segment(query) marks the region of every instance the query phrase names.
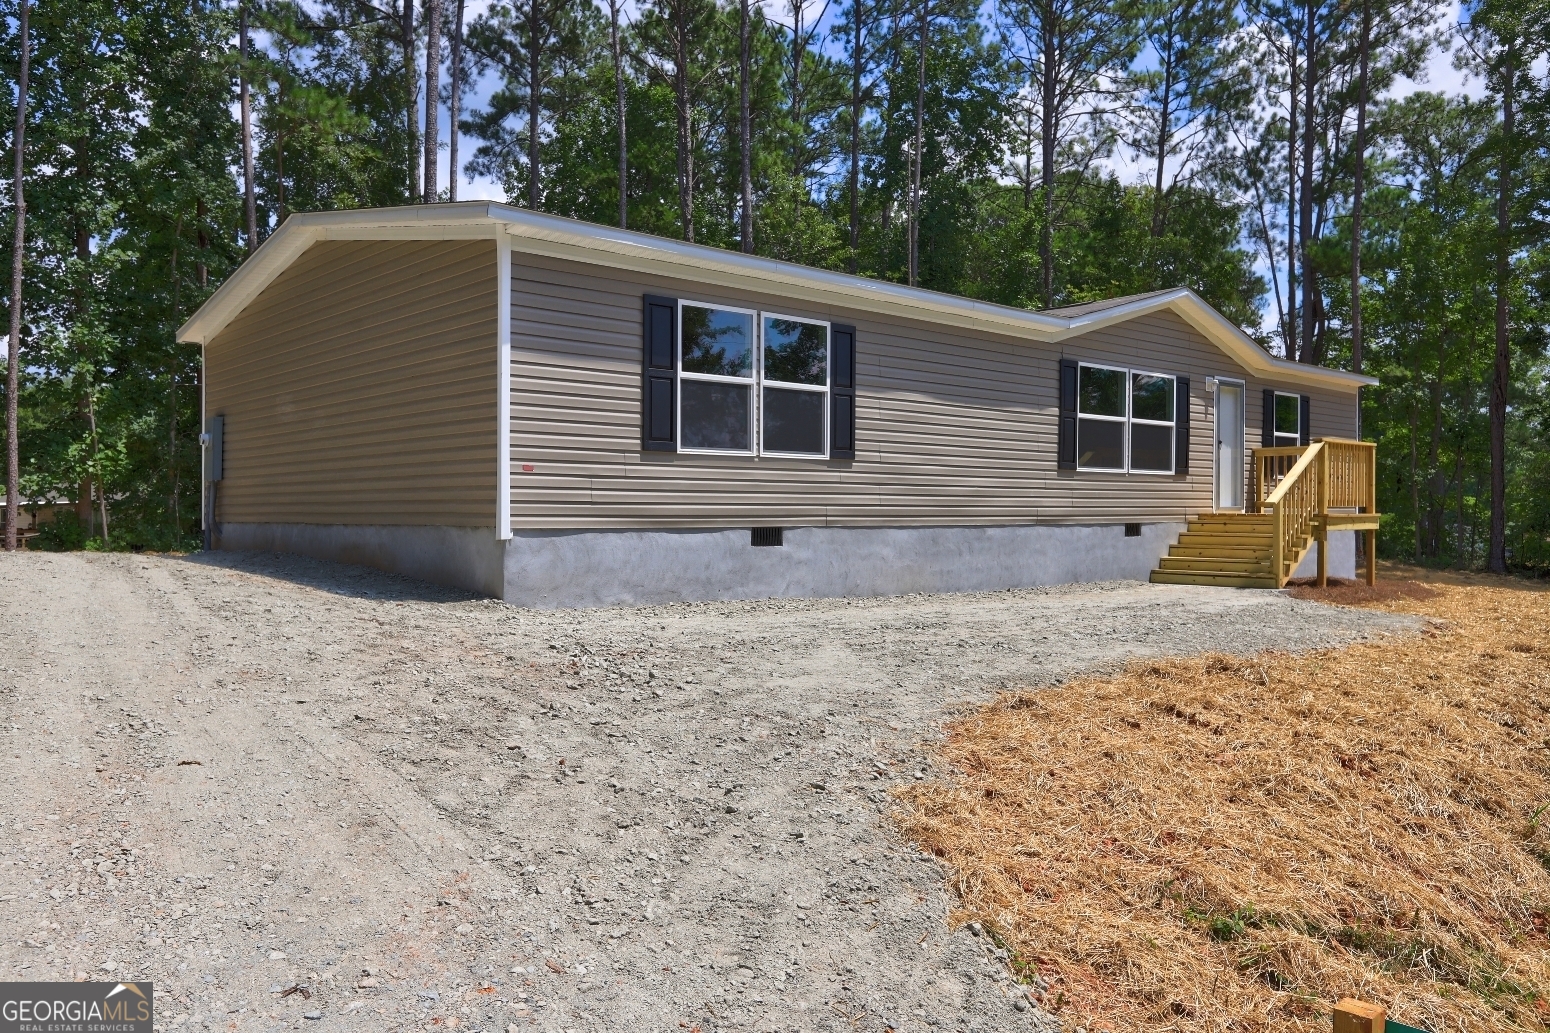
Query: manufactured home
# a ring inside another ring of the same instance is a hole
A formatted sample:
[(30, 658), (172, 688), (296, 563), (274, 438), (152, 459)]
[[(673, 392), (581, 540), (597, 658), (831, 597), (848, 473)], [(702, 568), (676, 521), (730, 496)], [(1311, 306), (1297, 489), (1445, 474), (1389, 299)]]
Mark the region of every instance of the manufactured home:
[(1330, 574), (1355, 574), (1353, 529), (1372, 527), (1371, 447), (1357, 443), (1357, 391), (1373, 379), (1274, 358), (1188, 289), (1172, 290), (1044, 312), (1016, 309), (480, 202), (292, 215), (178, 332), (202, 347), (207, 530), (215, 548), (282, 551), (375, 566), (533, 606), (979, 590), (1120, 578), (1274, 587), (1326, 555)]

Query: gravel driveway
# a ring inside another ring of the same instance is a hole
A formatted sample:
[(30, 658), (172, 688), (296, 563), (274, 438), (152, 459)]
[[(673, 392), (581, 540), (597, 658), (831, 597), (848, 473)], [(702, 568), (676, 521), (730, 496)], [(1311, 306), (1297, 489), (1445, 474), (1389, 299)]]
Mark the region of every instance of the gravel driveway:
[(984, 940), (949, 928), (942, 870), (898, 839), (885, 819), (890, 786), (925, 773), (918, 744), (936, 734), (944, 715), (1000, 686), (1050, 683), (1136, 655), (1310, 647), (1410, 629), (1406, 619), (1300, 602), (1276, 593), (1122, 583), (956, 596), (675, 605), (633, 609), (530, 612), (361, 569), (272, 556), (165, 557), (26, 554), (0, 557), (0, 670), (6, 834), (0, 840), (0, 979), (147, 978), (156, 982), (158, 1028), (204, 1029), (753, 1030), (1028, 1030), (1055, 1023), (1022, 1000)]

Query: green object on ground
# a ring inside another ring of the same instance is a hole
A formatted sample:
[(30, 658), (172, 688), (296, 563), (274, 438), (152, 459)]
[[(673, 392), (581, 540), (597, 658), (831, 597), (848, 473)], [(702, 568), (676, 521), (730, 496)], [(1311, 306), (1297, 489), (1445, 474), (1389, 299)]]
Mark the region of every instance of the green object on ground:
[(1385, 1033), (1431, 1033), (1429, 1031), (1390, 1019), (1386, 1019), (1385, 1024)]

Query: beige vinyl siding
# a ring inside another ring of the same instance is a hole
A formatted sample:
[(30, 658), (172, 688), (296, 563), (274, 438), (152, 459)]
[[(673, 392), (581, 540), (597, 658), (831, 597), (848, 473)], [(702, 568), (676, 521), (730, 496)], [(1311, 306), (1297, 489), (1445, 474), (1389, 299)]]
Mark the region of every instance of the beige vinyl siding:
[[(1208, 375), (1242, 378), (1248, 386), (1248, 448), (1258, 444), (1259, 382), (1174, 314), (1153, 315), (1053, 345), (795, 304), (779, 296), (718, 289), (555, 260), (513, 255), (512, 508), (516, 529), (745, 526), (753, 524), (852, 526), (1051, 523), (1077, 524), (1178, 521), (1212, 508), (1214, 439)], [(825, 319), (857, 326), (857, 457), (854, 462), (644, 453), (640, 450), (642, 295), (647, 293)], [(1191, 377), (1191, 473), (1187, 476), (1099, 474), (1056, 470), (1058, 363), (1060, 356)], [(1346, 428), (1340, 396), (1317, 394), (1312, 404), (1315, 434)]]
[(225, 416), (224, 479), (219, 486), (219, 521), (336, 524), (494, 526), (496, 509), (497, 291), (495, 242), (484, 240), (323, 242), (313, 245), (205, 348), (206, 413)]

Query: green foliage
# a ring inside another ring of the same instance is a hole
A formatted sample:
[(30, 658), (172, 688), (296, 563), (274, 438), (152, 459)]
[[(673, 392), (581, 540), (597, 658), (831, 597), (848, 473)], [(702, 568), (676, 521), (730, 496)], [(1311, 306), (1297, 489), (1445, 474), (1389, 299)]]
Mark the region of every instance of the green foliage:
[[(1363, 301), (1369, 335), (1367, 370), (1383, 382), (1365, 395), (1364, 428), (1378, 443), (1380, 508), (1387, 514), (1379, 544), (1385, 553), (1424, 563), (1475, 566), (1484, 563), (1490, 504), (1488, 401), (1494, 364), (1495, 165), (1491, 157), (1500, 126), (1494, 104), (1420, 92), (1380, 110), (1378, 120), (1387, 144), (1380, 167), (1387, 185), (1372, 197), (1367, 238), (1369, 285)], [(1518, 566), (1546, 570), (1550, 506), (1546, 436), (1547, 366), (1543, 335), (1547, 312), (1535, 289), (1537, 257), (1525, 256), (1511, 301), (1515, 314), (1510, 398), (1514, 415), (1507, 438), (1510, 553)]]
[[(924, 37), (917, 3), (853, 0), (827, 14), (810, 0), (751, 11), (750, 135), (744, 141), (739, 118), (739, 5), (731, 0), (645, 0), (622, 17), (622, 62), (615, 68), (606, 5), (501, 0), (467, 26), (465, 59), (494, 89), (460, 120), (475, 145), (464, 169), (496, 179), (515, 203), (603, 224), (619, 219), (617, 86), (623, 82), (627, 217), (631, 229), (740, 249), (743, 149), (751, 169), (753, 252), (897, 282), (908, 276), (920, 67), (924, 60), (918, 246), (920, 286), (1019, 307), (1059, 306), (1180, 286), (1194, 290), (1268, 347), (1286, 347), (1301, 304), (1315, 307), (1315, 355), (1331, 366), (1351, 363), (1349, 282), (1357, 19), (1327, 0), (1283, 0), (1251, 9), (1204, 0), (1173, 4), (932, 1)], [(257, 0), (246, 5), (254, 43), (246, 63), (236, 53), (237, 8), (226, 2), (56, 0), (33, 7), (34, 66), (27, 154), (29, 209), (21, 428), (24, 497), (91, 504), (38, 539), (49, 547), (186, 548), (198, 530), (198, 349), (174, 343), (176, 328), (290, 211), (411, 204), (416, 190), (424, 31), (411, 0)], [(1383, 382), (1365, 395), (1364, 432), (1379, 442), (1383, 551), (1435, 563), (1480, 564), (1490, 512), (1489, 399), (1498, 243), (1494, 207), (1500, 158), (1515, 163), (1510, 247), (1511, 377), (1505, 456), (1508, 553), (1520, 568), (1550, 572), (1550, 407), (1544, 226), (1550, 178), (1543, 61), (1518, 61), (1519, 132), (1507, 142), (1498, 102), (1508, 55), (1543, 55), (1547, 0), (1466, 4), (1468, 56), (1494, 93), (1482, 102), (1419, 93), (1369, 111), (1363, 269), (1367, 370)], [(1312, 191), (1288, 191), (1287, 32), (1303, 23), (1310, 3), (1320, 35)], [(1374, 0), (1371, 80), (1375, 96), (1418, 67), (1432, 45), (1428, 0)], [(239, 73), (253, 86), (258, 240), (245, 240), (235, 93)], [(1311, 281), (1286, 298), (1286, 221), (1298, 196), (1312, 204)], [(1122, 180), (1101, 161), (1123, 142), (1142, 170)], [(15, 68), (15, 34), (0, 36), (0, 68)], [(0, 16), (14, 27), (17, 0), (0, 0)], [(1254, 271), (1258, 260), (1277, 270), (1274, 289)], [(1267, 302), (1283, 329), (1260, 332)]]

